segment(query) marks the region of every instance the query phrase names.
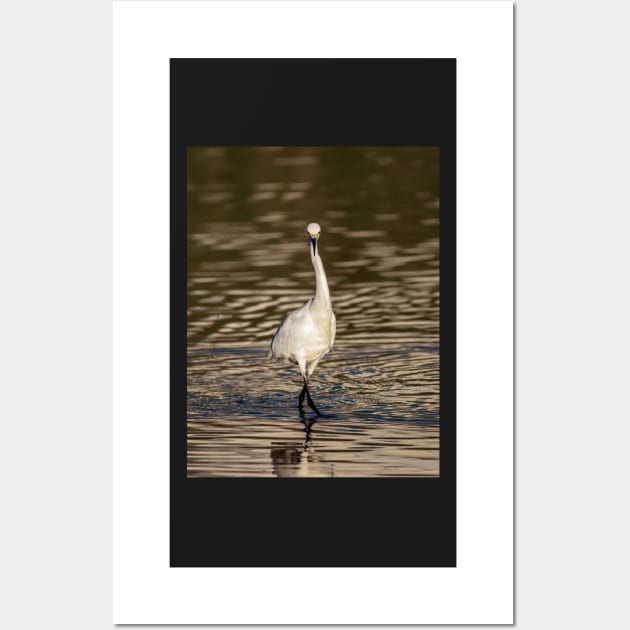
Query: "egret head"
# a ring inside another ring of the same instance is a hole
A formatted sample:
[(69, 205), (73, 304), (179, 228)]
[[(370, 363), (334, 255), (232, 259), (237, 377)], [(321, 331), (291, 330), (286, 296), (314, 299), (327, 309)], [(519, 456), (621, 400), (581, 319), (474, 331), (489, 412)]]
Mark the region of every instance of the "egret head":
[(311, 238), (318, 238), (321, 232), (321, 228), (319, 224), (312, 222), (314, 223), (309, 223), (307, 227), (307, 232)]
[(307, 228), (307, 232), (309, 236), (313, 254), (314, 256), (316, 252), (317, 240), (319, 237), (321, 232), (321, 228), (319, 224), (313, 222), (308, 224)]

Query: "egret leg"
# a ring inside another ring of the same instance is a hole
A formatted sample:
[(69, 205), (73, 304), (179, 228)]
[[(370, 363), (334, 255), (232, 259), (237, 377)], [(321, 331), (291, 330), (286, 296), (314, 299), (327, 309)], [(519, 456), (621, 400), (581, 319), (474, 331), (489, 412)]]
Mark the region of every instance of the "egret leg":
[[(303, 404), (304, 397), (307, 392), (306, 381), (304, 381), (304, 385), (302, 389), (300, 394), (299, 399), (298, 407), (301, 414), (304, 415)], [(309, 397), (310, 399), (310, 394)]]
[(310, 395), (308, 388), (306, 378), (305, 380), (304, 389), (307, 397), (307, 401), (309, 406), (313, 409), (318, 416), (322, 415), (317, 408), (314, 403)]

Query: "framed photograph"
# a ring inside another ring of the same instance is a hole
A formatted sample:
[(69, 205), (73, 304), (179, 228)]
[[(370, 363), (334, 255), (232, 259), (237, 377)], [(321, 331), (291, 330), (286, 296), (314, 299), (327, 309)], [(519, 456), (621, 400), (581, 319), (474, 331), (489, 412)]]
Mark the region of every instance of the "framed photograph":
[[(511, 623), (512, 614), (512, 7), (510, 3), (445, 3), (117, 2), (114, 10), (115, 338), (115, 623)], [(307, 612), (300, 603), (305, 588), (316, 588), (328, 605)], [(245, 592), (250, 606), (238, 605)]]
[[(171, 566), (456, 566), (455, 405), (456, 59), (172, 59), (170, 67), (171, 105)], [(341, 544), (331, 518), (353, 533), (354, 545)], [(243, 541), (238, 524), (251, 519), (254, 506), (261, 517)], [(218, 548), (206, 535), (209, 524), (219, 539), (237, 542)], [(434, 515), (429, 520), (415, 518), (418, 503)], [(291, 527), (282, 516), (288, 508), (291, 522), (309, 523), (305, 529)], [(431, 545), (415, 545), (417, 538), (431, 540)], [(376, 540), (366, 521), (381, 533)]]

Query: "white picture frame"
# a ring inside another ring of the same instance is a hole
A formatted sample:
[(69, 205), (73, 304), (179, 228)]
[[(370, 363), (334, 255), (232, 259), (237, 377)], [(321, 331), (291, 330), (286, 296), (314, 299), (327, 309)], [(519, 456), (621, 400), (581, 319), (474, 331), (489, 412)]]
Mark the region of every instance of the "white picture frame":
[[(434, 2), (382, 1), (294, 2), (255, 0), (248, 2), (114, 2), (114, 623), (119, 624), (509, 624), (513, 622), (513, 9), (512, 2)], [(397, 569), (169, 568), (169, 59), (173, 57), (403, 57), (457, 58), (457, 568), (413, 568)]]

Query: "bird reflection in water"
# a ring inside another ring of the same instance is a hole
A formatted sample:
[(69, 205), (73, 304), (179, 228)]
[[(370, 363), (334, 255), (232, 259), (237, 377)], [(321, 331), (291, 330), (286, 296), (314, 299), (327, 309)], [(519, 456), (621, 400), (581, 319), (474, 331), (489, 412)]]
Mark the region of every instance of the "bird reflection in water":
[(277, 477), (334, 477), (334, 468), (332, 464), (325, 462), (321, 455), (316, 452), (313, 443), (313, 427), (317, 420), (317, 415), (310, 418), (303, 417), (301, 421), (304, 425), (305, 438), (303, 442), (279, 443), (272, 443), (271, 455), (273, 472)]

